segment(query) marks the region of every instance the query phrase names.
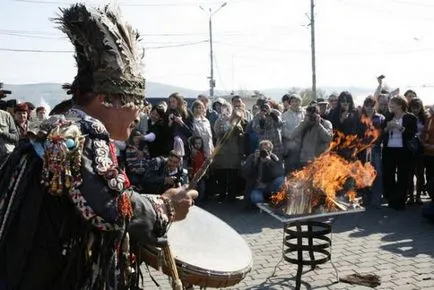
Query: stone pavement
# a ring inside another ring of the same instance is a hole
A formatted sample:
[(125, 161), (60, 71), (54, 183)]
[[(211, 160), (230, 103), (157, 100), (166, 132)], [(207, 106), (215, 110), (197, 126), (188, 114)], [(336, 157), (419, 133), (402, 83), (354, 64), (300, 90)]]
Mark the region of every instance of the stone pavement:
[[(397, 211), (386, 208), (368, 210), (364, 213), (340, 216), (335, 219), (333, 227), (333, 236), (332, 259), (339, 272), (340, 277), (353, 273), (375, 273), (381, 277), (381, 285), (375, 289), (434, 289), (434, 225), (423, 220), (420, 215), (420, 206), (412, 206), (403, 211)], [(241, 201), (220, 203), (212, 202), (203, 207), (222, 219), (238, 231), (250, 246), (253, 254), (253, 268), (246, 278), (237, 285), (228, 289), (294, 289), (295, 283), (296, 266), (283, 262), (278, 266), (274, 277), (267, 279), (271, 274), (281, 258), (282, 254), (282, 224), (267, 214), (254, 210), (247, 211), (243, 206)], [(303, 283), (300, 289), (371, 289), (363, 286), (356, 286), (340, 282), (335, 284), (336, 278), (333, 266), (329, 262), (312, 271), (306, 266), (302, 277)], [(171, 289), (166, 277), (153, 270), (151, 272), (160, 284), (159, 288), (152, 282), (147, 271), (143, 267), (144, 281), (144, 289)]]

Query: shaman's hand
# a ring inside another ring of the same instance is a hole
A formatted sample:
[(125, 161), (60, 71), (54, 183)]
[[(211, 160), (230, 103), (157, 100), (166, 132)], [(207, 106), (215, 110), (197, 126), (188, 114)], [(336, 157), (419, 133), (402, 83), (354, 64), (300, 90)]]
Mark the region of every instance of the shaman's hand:
[(161, 196), (170, 200), (173, 206), (175, 212), (174, 221), (178, 221), (184, 219), (188, 213), (189, 209), (193, 204), (193, 200), (198, 196), (198, 192), (195, 190), (187, 189), (186, 185), (181, 187), (169, 189)]

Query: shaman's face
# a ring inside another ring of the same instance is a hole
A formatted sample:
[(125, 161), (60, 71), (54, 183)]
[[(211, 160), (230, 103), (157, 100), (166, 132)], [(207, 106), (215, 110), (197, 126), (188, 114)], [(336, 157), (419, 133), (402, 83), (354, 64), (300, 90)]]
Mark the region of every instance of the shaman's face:
[(98, 115), (98, 119), (103, 123), (110, 134), (111, 138), (117, 140), (123, 141), (127, 140), (131, 132), (134, 127), (135, 121), (139, 119), (140, 107), (133, 104), (126, 104), (119, 99), (121, 98), (113, 97), (109, 103), (103, 101), (100, 105), (100, 107)]

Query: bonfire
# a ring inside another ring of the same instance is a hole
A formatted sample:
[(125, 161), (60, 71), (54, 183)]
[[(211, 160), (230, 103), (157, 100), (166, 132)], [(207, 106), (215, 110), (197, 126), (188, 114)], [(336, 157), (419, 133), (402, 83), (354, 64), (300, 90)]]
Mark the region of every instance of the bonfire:
[(360, 153), (366, 151), (366, 156), (370, 156), (369, 152), (372, 146), (379, 136), (379, 130), (375, 129), (369, 118), (361, 118), (366, 130), (363, 137), (359, 137), (355, 135), (345, 135), (340, 132), (336, 132), (336, 138), (330, 145), (329, 149), (300, 170), (293, 173), (287, 177), (285, 182), (280, 191), (271, 196), (271, 202), (274, 206), (279, 207), (283, 206), (285, 213), (291, 215), (341, 211), (360, 208), (360, 198), (357, 197), (357, 191), (371, 186), (376, 177), (376, 171), (370, 162), (362, 162), (356, 157)]

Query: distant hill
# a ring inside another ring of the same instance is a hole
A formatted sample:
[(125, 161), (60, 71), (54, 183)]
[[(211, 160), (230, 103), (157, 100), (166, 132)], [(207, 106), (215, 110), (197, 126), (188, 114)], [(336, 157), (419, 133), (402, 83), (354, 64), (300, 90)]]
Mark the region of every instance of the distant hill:
[[(18, 85), (4, 84), (4, 88), (12, 91), (12, 95), (8, 96), (8, 99), (13, 98), (18, 100), (31, 102), (37, 106), (41, 103), (41, 97), (52, 107), (61, 101), (70, 98), (61, 87), (61, 84), (55, 83), (37, 83), (35, 84), (20, 84)], [(195, 97), (201, 93), (206, 93), (206, 91), (199, 91), (152, 82), (147, 82), (146, 94), (147, 98), (166, 97), (174, 92), (178, 92), (186, 96)]]

